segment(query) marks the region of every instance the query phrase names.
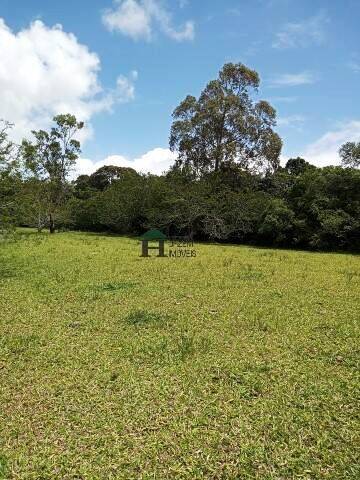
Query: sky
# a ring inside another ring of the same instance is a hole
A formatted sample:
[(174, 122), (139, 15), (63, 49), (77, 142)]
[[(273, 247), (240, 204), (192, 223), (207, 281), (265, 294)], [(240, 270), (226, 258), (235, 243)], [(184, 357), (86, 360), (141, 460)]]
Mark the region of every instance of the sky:
[(76, 168), (76, 174), (90, 174), (104, 164), (131, 166), (140, 171), (160, 174), (173, 163), (175, 156), (168, 148), (172, 111), (187, 94), (198, 96), (209, 80), (214, 79), (225, 62), (241, 62), (260, 73), (261, 83), (256, 98), (268, 100), (277, 110), (277, 131), (283, 139), (282, 163), (292, 156), (302, 156), (315, 165), (322, 166), (339, 163), (338, 149), (345, 141), (360, 141), (360, 30), (358, 26), (360, 15), (360, 0), (90, 0), (64, 0), (56, 2), (45, 0), (0, 0), (0, 117), (14, 123), (12, 136), (17, 141), (30, 136), (31, 129), (48, 128), (54, 114), (71, 112), (86, 123), (81, 133), (82, 153)]

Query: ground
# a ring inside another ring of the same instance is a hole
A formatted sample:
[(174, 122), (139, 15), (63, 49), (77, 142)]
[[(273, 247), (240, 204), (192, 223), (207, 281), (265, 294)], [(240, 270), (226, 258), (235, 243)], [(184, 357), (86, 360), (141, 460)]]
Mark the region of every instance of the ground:
[(105, 479), (340, 479), (360, 479), (359, 454), (359, 308), (360, 258), (350, 254), (317, 253), (219, 245), (196, 245), (196, 258), (140, 258), (140, 243), (135, 239), (80, 233), (37, 234), (30, 232), (16, 242), (0, 245), (0, 479)]

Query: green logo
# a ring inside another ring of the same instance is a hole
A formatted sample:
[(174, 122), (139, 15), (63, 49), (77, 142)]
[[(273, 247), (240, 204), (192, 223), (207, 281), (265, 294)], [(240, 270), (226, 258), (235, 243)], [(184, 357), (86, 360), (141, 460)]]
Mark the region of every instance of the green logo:
[[(152, 229), (148, 231), (140, 238), (142, 242), (142, 252), (141, 257), (149, 257), (149, 250), (158, 250), (158, 257), (165, 257), (165, 242), (167, 238), (162, 232), (156, 229)], [(158, 244), (156, 245), (149, 245), (150, 242)]]

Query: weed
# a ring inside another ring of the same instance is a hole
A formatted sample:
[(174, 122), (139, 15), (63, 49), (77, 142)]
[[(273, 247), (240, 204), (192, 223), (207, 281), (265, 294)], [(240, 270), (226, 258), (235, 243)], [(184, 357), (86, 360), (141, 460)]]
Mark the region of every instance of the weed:
[(2, 455), (0, 455), (0, 480), (4, 480), (6, 479), (7, 471), (7, 459)]
[(145, 310), (135, 310), (129, 314), (126, 318), (126, 322), (131, 325), (140, 325), (155, 324), (162, 323), (165, 317), (158, 313)]
[(100, 291), (110, 292), (114, 292), (120, 290), (125, 290), (130, 289), (134, 287), (134, 284), (131, 282), (110, 282), (106, 283), (103, 283), (96, 288)]

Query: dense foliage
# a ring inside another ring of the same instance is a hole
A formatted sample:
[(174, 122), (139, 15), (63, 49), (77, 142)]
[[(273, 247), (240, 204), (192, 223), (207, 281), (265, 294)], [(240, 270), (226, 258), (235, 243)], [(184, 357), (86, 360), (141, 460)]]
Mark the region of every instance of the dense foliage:
[(122, 234), (139, 234), (151, 227), (161, 228), (168, 235), (190, 235), (195, 239), (239, 243), (249, 243), (303, 248), (360, 250), (360, 194), (359, 143), (347, 143), (339, 151), (344, 166), (317, 168), (301, 158), (291, 158), (283, 168), (279, 163), (282, 141), (273, 130), (276, 122), (276, 111), (265, 101), (254, 102), (250, 95), (259, 85), (259, 75), (241, 64), (226, 64), (217, 78), (208, 84), (198, 99), (188, 96), (174, 111), (169, 146), (177, 152), (178, 158), (170, 171), (159, 176), (141, 174), (132, 169), (115, 166), (104, 166), (90, 176), (82, 175), (70, 183), (68, 176), (80, 153), (80, 146), (75, 134), (84, 126), (72, 115), (59, 115), (54, 118), (55, 126), (48, 132), (41, 130), (33, 133), (34, 141), (24, 140), (17, 150), (8, 139), (9, 124), (4, 123), (0, 133), (0, 220), (2, 229), (12, 221), (13, 225), (36, 226), (40, 230), (47, 225), (52, 233), (58, 228), (112, 232)]
[(12, 126), (9, 122), (0, 119), (0, 240), (4, 237), (8, 236), (12, 229), (16, 220), (17, 207), (17, 203), (15, 200), (16, 187), (18, 184), (19, 178), (16, 172), (14, 151), (16, 147), (8, 138), (8, 133)]
[(175, 110), (173, 114), (174, 121), (172, 126), (170, 138), (170, 148), (178, 153), (178, 158), (176, 164), (177, 168), (190, 167), (197, 176), (208, 172), (217, 171), (224, 165), (239, 164), (245, 169), (252, 169), (256, 171), (263, 169), (276, 169), (279, 165), (279, 156), (282, 145), (281, 139), (273, 130), (275, 123), (276, 113), (269, 103), (263, 100), (255, 102), (252, 98), (252, 93), (257, 91), (260, 82), (259, 75), (242, 64), (230, 64), (225, 65), (219, 73), (218, 79), (210, 81), (198, 99), (189, 95)]
[(94, 175), (87, 177), (82, 176), (73, 184), (73, 196), (69, 201), (63, 214), (63, 223), (65, 227), (86, 230), (106, 230), (122, 234), (138, 234), (148, 228), (156, 226), (170, 235), (190, 235), (197, 239), (325, 249), (360, 249), (360, 171), (352, 169), (337, 167), (316, 168), (309, 166), (300, 173), (294, 173), (283, 168), (264, 176), (247, 173), (236, 167), (207, 175), (200, 179), (191, 181), (183, 173), (173, 172), (163, 176), (141, 175), (117, 167), (118, 172), (125, 172), (105, 188), (94, 188)]
[[(248, 173), (237, 166), (208, 174), (195, 181), (182, 172), (174, 171), (160, 176), (139, 174), (132, 169), (119, 167), (104, 167), (90, 176), (82, 175), (68, 185), (67, 198), (57, 212), (57, 223), (59, 228), (112, 232), (122, 234), (139, 234), (151, 227), (160, 228), (169, 235), (192, 235), (195, 239), (321, 249), (360, 249), (360, 170), (338, 167), (316, 168), (308, 164), (300, 171), (292, 168), (294, 160), (290, 159), (285, 168), (280, 168), (275, 172), (264, 175)], [(20, 180), (15, 176), (3, 174), (1, 181), (1, 192), (6, 192), (8, 204), (12, 205), (17, 224), (38, 227), (38, 218), (43, 208), (43, 182), (31, 177)], [(49, 224), (44, 216), (42, 225)]]
[(50, 133), (43, 130), (35, 131), (31, 131), (36, 141), (34, 142), (23, 140), (21, 147), (21, 154), (24, 161), (24, 168), (31, 174), (31, 178), (39, 188), (37, 188), (36, 194), (38, 217), (38, 227), (40, 228), (43, 224), (43, 219), (48, 219), (49, 223), (50, 232), (54, 234), (55, 228), (55, 217), (57, 213), (64, 205), (68, 196), (68, 187), (66, 179), (77, 159), (80, 152), (80, 144), (78, 140), (74, 138), (78, 130), (83, 128), (83, 122), (77, 122), (76, 117), (70, 114), (54, 116), (54, 121), (57, 125), (51, 129)]

